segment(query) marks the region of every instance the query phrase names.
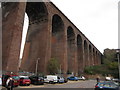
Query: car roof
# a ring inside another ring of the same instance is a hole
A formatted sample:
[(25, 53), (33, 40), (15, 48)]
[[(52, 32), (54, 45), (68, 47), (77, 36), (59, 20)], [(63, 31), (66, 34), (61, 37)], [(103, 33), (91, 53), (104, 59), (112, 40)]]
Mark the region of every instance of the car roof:
[(99, 82), (96, 84), (109, 84), (107, 83), (111, 84), (115, 84), (116, 85), (114, 82), (110, 81), (102, 81), (104, 82)]
[(27, 76), (18, 76), (21, 77), (29, 77)]
[(32, 75), (33, 76), (28, 76), (31, 77), (41, 77), (43, 76)]

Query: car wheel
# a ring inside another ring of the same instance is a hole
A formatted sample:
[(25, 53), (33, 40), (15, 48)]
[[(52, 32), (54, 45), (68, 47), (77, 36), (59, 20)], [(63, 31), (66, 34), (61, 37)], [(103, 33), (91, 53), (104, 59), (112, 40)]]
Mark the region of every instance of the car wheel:
[(37, 82), (34, 82), (35, 85), (37, 85)]
[(15, 85), (15, 87), (18, 87), (18, 85)]
[(52, 82), (53, 81), (49, 81), (50, 85)]

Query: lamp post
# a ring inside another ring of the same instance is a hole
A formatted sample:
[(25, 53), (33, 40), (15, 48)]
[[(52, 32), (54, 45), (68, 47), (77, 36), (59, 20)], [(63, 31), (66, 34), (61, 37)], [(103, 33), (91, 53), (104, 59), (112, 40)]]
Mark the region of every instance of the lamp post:
[(40, 59), (39, 57), (36, 61), (36, 66), (35, 73), (37, 76), (38, 68), (38, 63)]
[(120, 49), (116, 50), (117, 54), (118, 64), (119, 76), (119, 80), (120, 78), (120, 58), (119, 54), (120, 54), (119, 50)]
[(61, 71), (62, 73), (61, 68), (61, 63), (60, 66), (60, 77), (61, 75)]

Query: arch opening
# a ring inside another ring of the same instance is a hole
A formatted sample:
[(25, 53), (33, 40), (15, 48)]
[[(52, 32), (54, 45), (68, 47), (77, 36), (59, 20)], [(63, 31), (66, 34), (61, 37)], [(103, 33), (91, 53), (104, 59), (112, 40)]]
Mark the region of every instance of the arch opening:
[[(20, 67), (22, 71), (36, 72), (35, 71), (36, 63), (36, 59), (37, 61), (39, 57), (40, 58), (40, 62), (38, 64), (39, 67), (43, 67), (42, 68), (38, 68), (39, 73), (40, 72), (43, 72), (45, 69), (45, 63), (44, 65), (45, 59), (45, 55), (46, 51), (43, 49), (47, 47), (46, 42), (48, 41), (42, 40), (47, 37), (47, 34), (46, 33), (48, 29), (47, 27), (48, 25), (48, 15), (46, 6), (44, 2), (27, 2), (26, 5), (26, 11), (25, 11), (28, 16), (29, 20), (29, 22), (26, 38), (23, 54), (21, 65), (21, 67)], [(29, 66), (28, 64), (29, 62)]]
[(95, 65), (95, 49), (93, 47), (93, 65)]
[(89, 46), (89, 62), (90, 66), (94, 64), (93, 63), (92, 60), (93, 62), (92, 57), (92, 48), (90, 44)]
[(102, 57), (100, 53), (99, 54), (99, 64), (103, 63), (101, 61), (101, 59)]
[(47, 18), (47, 10), (44, 3), (42, 2), (37, 3), (39, 2), (35, 3), (37, 2), (27, 2), (26, 10), (26, 14), (27, 13), (30, 20), (30, 23), (29, 24), (35, 23), (40, 21), (40, 20), (46, 16)]
[(61, 68), (60, 67), (62, 73), (64, 69), (64, 61), (65, 57), (64, 59), (65, 47), (65, 36), (64, 27), (64, 23), (59, 15), (55, 14), (54, 16), (53, 14), (52, 21), (52, 31), (51, 46), (51, 58), (56, 58), (54, 59), (58, 60), (59, 63)]
[(99, 58), (99, 54), (96, 50), (96, 65), (98, 65)]
[(74, 73), (74, 67), (73, 69), (74, 65), (75, 60), (74, 62), (75, 58), (75, 34), (73, 29), (70, 25), (67, 29), (67, 52), (68, 66), (68, 71), (66, 72), (70, 73)]
[(80, 75), (83, 71), (83, 52), (82, 43), (82, 39), (80, 35), (77, 35), (77, 54), (78, 66), (78, 75)]
[[(20, 68), (22, 60), (24, 54), (23, 54), (25, 46), (25, 42), (28, 29), (29, 23), (29, 19), (27, 13), (25, 13), (24, 18), (23, 30), (22, 35), (21, 47), (20, 52), (20, 58), (19, 56), (20, 59), (19, 64), (19, 68)], [(26, 56), (26, 55), (25, 54), (25, 56)]]
[[(31, 41), (32, 38), (34, 38), (34, 36), (40, 32), (42, 29), (43, 31), (44, 25), (42, 25), (42, 24), (47, 22), (48, 20), (48, 15), (46, 7), (44, 3), (42, 2), (37, 3), (39, 2), (27, 2), (26, 11), (27, 14), (29, 18), (29, 29), (27, 37), (27, 40), (28, 42)], [(40, 26), (40, 30), (38, 30), (38, 28), (33, 29), (35, 30), (30, 30), (30, 28), (37, 26), (39, 25)]]
[(56, 35), (59, 31), (59, 33), (63, 32), (64, 28), (64, 24), (61, 18), (61, 17), (56, 14), (53, 16), (52, 23), (52, 35)]
[(84, 57), (85, 61), (84, 59), (85, 63), (85, 68), (88, 64), (88, 45), (86, 40), (84, 40)]

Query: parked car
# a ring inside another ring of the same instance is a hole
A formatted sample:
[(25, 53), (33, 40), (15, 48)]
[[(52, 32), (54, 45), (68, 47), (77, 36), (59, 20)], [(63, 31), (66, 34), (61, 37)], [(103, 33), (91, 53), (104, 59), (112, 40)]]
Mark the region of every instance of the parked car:
[(44, 78), (40, 76), (33, 76), (35, 75), (29, 77), (30, 81), (31, 79), (31, 84), (39, 85), (43, 85), (44, 83)]
[(65, 81), (63, 77), (59, 77), (58, 75), (58, 83), (64, 83)]
[(100, 82), (95, 85), (95, 90), (119, 90), (119, 86), (114, 83), (115, 82), (109, 82), (111, 81), (107, 82), (108, 81), (104, 82)]
[(56, 75), (46, 75), (44, 78), (44, 82), (47, 83), (58, 83), (58, 76)]
[(119, 82), (120, 84), (120, 79), (114, 78), (113, 77), (112, 81)]
[(0, 77), (0, 86), (2, 86), (2, 77)]
[(113, 79), (110, 77), (105, 77), (106, 82), (107, 81), (111, 81)]
[(28, 76), (19, 76), (20, 78), (20, 85), (25, 85), (29, 86), (31, 83), (31, 81)]
[(78, 78), (74, 76), (71, 76), (67, 78), (69, 80), (78, 81)]
[(68, 79), (64, 77), (64, 83), (67, 83), (68, 81)]
[(79, 81), (80, 80), (84, 80), (87, 79), (83, 76), (79, 76), (81, 77), (77, 77)]
[(13, 85), (14, 83), (14, 87), (17, 87), (19, 84), (19, 79), (20, 79), (18, 75), (2, 75), (2, 86), (6, 86), (6, 82), (9, 77), (13, 78), (14, 82)]
[(111, 80), (118, 85), (120, 86), (120, 79), (114, 78)]

